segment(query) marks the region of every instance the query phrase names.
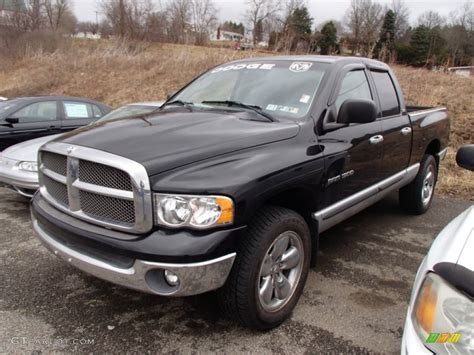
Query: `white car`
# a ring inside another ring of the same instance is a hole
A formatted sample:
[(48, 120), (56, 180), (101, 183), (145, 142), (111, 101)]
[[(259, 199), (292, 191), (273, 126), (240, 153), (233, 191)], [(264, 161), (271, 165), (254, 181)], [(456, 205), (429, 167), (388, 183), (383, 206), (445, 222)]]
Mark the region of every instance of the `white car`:
[[(449, 223), (440, 233), (434, 241), (428, 253), (421, 264), (416, 277), (405, 324), (401, 350), (401, 354), (474, 354), (474, 205), (473, 205)], [(457, 154), (457, 164), (474, 172), (474, 145), (469, 145), (461, 148)]]
[[(60, 136), (62, 134), (57, 134), (34, 139), (17, 144), (7, 148), (2, 152), (0, 152), (0, 182), (21, 195), (27, 197), (32, 197), (39, 186), (37, 168), (37, 157), (39, 149), (42, 145)], [(118, 108), (112, 111), (93, 124), (100, 122), (128, 117), (149, 113), (161, 107), (163, 102), (146, 102), (142, 103), (135, 103), (126, 105)]]

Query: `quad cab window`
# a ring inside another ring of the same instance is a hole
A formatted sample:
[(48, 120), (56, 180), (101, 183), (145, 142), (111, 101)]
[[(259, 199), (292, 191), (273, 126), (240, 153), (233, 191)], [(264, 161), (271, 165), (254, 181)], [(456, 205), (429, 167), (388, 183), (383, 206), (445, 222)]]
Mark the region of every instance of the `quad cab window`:
[(371, 72), (377, 90), (380, 102), (382, 113), (382, 117), (386, 117), (396, 115), (400, 113), (400, 105), (397, 94), (396, 90), (388, 72), (376, 71)]

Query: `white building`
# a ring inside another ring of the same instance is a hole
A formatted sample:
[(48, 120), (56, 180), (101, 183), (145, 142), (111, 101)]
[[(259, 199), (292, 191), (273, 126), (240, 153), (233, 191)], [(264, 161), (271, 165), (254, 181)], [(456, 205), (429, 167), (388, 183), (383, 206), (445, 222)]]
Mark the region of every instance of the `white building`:
[(240, 33), (224, 30), (219, 27), (214, 31), (212, 32), (210, 36), (210, 40), (217, 41), (234, 41), (239, 42), (243, 40), (244, 39), (244, 35)]

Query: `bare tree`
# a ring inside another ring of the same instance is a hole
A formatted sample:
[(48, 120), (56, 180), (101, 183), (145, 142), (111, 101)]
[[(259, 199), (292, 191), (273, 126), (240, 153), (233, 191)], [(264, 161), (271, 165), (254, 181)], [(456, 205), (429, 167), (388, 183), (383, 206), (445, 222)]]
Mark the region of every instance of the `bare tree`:
[(422, 25), (431, 30), (436, 27), (440, 27), (445, 23), (445, 19), (437, 12), (432, 10), (428, 10), (419, 16), (417, 21), (418, 25)]
[(17, 10), (13, 11), (9, 11), (4, 17), (3, 20), (4, 24), (8, 27), (10, 32), (15, 33), (23, 33), (23, 32), (39, 30), (45, 19), (44, 9), (40, 0), (12, 0), (12, 7)]
[(71, 28), (75, 28), (77, 22), (71, 8), (69, 0), (44, 0), (44, 5), (43, 3), (48, 24), (51, 30), (56, 31), (60, 29), (70, 31)]
[(195, 44), (201, 45), (206, 43), (209, 39), (210, 32), (212, 28), (217, 22), (217, 10), (212, 0), (190, 0), (191, 27), (194, 34), (195, 40)]
[(270, 18), (275, 15), (280, 11), (280, 6), (278, 3), (274, 3), (273, 0), (248, 0), (248, 7), (246, 15), (247, 22), (248, 22), (252, 30), (253, 39), (253, 43), (256, 44), (259, 36), (259, 33), (262, 29), (263, 23)]
[(396, 14), (395, 21), (395, 38), (398, 39), (402, 38), (407, 31), (409, 27), (409, 10), (404, 1), (402, 0), (392, 0), (391, 7), (392, 11)]
[(381, 25), (383, 21), (384, 9), (381, 5), (370, 0), (352, 0), (346, 15), (346, 22), (351, 35), (352, 49), (353, 53), (360, 53), (367, 56), (372, 56), (375, 46), (377, 42)]
[(291, 29), (290, 23), (291, 17), (295, 10), (305, 5), (305, 0), (287, 0), (283, 3), (282, 16), (271, 16), (267, 22), (273, 23), (278, 22), (280, 29), (276, 31), (277, 35), (281, 37), (275, 39), (275, 51), (282, 50), (288, 51), (291, 47), (294, 40), (295, 35)]
[(105, 16), (106, 21), (112, 30), (113, 33), (117, 34), (121, 37), (126, 37), (141, 40), (145, 38), (147, 30), (146, 26), (148, 17), (150, 15), (154, 12), (154, 6), (151, 0), (103, 0), (101, 4), (102, 11)]
[(185, 43), (187, 38), (187, 34), (189, 29), (189, 24), (191, 16), (190, 0), (172, 0), (168, 5), (167, 11), (170, 21), (168, 32), (169, 37), (172, 42), (179, 43)]
[(451, 65), (461, 65), (464, 63), (469, 63), (474, 56), (474, 7), (471, 2), (467, 2), (457, 10), (451, 13), (450, 16), (449, 26), (445, 27), (442, 34), (446, 41), (448, 50), (450, 55), (450, 61)]

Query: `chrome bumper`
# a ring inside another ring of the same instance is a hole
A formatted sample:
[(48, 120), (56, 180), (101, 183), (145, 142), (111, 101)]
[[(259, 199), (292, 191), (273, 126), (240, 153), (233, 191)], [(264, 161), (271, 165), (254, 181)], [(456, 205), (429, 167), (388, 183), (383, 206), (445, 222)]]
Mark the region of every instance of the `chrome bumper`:
[(15, 167), (7, 165), (0, 164), (0, 182), (13, 187), (15, 191), (23, 195), (28, 197), (32, 197), (31, 195), (21, 191), (21, 189), (36, 190), (39, 188), (39, 181), (37, 172), (32, 172), (20, 170)]
[[(219, 288), (224, 284), (231, 270), (236, 254), (232, 253), (219, 258), (203, 262), (184, 264), (165, 263), (140, 260), (135, 260), (132, 266), (128, 269), (120, 268), (105, 262), (73, 250), (55, 240), (41, 227), (36, 219), (32, 216), (34, 230), (42, 243), (57, 256), (80, 270), (107, 281), (129, 288), (144, 292), (165, 296), (186, 296), (199, 294)], [(164, 278), (164, 270), (173, 271), (179, 278), (179, 284), (175, 287), (168, 285)]]

